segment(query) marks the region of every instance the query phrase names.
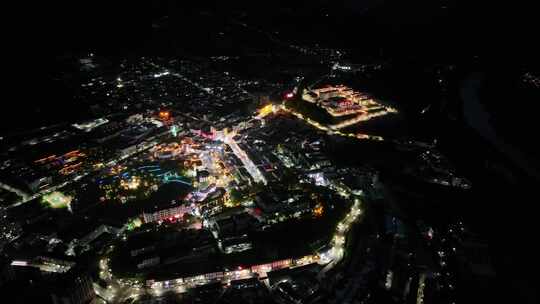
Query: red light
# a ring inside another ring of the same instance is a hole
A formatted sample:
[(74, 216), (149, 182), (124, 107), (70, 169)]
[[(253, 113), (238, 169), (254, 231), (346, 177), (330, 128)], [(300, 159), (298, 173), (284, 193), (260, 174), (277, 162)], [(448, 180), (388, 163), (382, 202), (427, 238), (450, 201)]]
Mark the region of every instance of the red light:
[(238, 270), (242, 270), (244, 268), (242, 266), (238, 266)]
[(180, 214), (179, 216), (178, 214), (173, 217), (178, 219), (179, 217), (180, 219)]
[(293, 97), (295, 95), (291, 92), (288, 93), (284, 96), (289, 99)]

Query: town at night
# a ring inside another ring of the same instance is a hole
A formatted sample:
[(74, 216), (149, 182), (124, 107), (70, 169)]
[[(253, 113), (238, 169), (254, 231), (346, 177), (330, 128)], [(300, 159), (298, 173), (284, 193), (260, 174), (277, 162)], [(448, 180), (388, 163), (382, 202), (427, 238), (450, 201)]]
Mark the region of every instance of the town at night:
[(13, 97), (2, 101), (0, 140), (0, 288), (1, 303), (89, 304), (213, 303), (332, 304), (531, 303), (537, 302), (534, 211), (530, 210), (540, 178), (540, 164), (532, 124), (539, 110), (540, 78), (534, 47), (524, 42), (519, 51), (500, 39), (505, 37), (519, 44), (533, 27), (525, 17), (507, 29), (521, 34), (502, 34), (492, 15), (481, 16), (484, 6), (448, 0), (403, 3), (399, 1), (296, 1), (220, 3), (159, 0), (142, 3), (39, 5), (31, 9), (16, 38)]

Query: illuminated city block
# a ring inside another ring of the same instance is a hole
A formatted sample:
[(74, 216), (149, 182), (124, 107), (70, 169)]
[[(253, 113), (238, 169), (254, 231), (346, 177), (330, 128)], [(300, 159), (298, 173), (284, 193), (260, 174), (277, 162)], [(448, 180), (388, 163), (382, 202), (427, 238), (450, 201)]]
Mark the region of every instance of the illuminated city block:
[(72, 200), (72, 196), (68, 196), (58, 191), (56, 191), (51, 193), (47, 194), (42, 197), (42, 201), (50, 207), (55, 209), (60, 208), (66, 208), (70, 206)]

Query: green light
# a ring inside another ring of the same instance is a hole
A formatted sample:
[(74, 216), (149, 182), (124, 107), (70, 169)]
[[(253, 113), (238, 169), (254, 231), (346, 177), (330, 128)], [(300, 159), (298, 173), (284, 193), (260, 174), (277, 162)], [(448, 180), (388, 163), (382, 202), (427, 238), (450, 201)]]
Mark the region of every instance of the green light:
[(173, 125), (171, 128), (171, 132), (174, 137), (176, 137), (178, 132), (178, 129), (176, 125)]

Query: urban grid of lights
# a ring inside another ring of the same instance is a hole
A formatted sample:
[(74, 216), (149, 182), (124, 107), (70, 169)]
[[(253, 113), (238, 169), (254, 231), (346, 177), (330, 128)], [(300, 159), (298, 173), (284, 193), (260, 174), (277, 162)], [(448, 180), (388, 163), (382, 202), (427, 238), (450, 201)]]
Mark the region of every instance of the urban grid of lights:
[[(157, 296), (162, 295), (166, 290), (181, 293), (195, 286), (216, 281), (228, 283), (234, 280), (256, 277), (265, 277), (267, 272), (285, 267), (296, 267), (316, 262), (325, 266), (319, 275), (322, 275), (337, 265), (344, 257), (347, 234), (352, 226), (359, 218), (362, 213), (360, 198), (349, 191), (334, 185), (329, 186), (346, 199), (353, 197), (354, 202), (350, 210), (338, 224), (331, 240), (331, 249), (325, 252), (317, 252), (298, 259), (287, 259), (261, 265), (254, 265), (249, 267), (208, 274), (202, 274), (194, 276), (159, 282), (153, 282), (149, 285), (134, 279), (119, 279), (114, 277), (109, 266), (110, 261), (108, 257), (101, 258), (99, 265), (100, 270), (99, 277), (107, 283), (107, 289), (95, 285), (96, 293), (108, 301), (115, 301), (136, 298), (145, 293), (149, 293)], [(363, 139), (383, 140), (382, 137), (363, 134), (344, 133), (339, 130), (342, 126), (325, 126), (289, 108), (285, 104), (279, 105), (269, 104), (259, 110), (255, 118), (262, 119), (269, 115), (282, 111), (290, 114), (318, 129), (335, 135), (352, 137)], [(216, 138), (231, 148), (234, 154), (242, 163), (255, 182), (264, 184), (268, 183), (264, 176), (249, 157), (234, 140), (235, 132), (221, 132)], [(208, 151), (201, 151), (200, 158), (210, 171), (215, 171), (217, 161), (212, 152)], [(132, 176), (131, 178), (121, 181), (121, 186), (126, 189), (137, 189), (141, 183), (140, 177)], [(155, 149), (163, 153), (178, 153), (180, 145), (173, 145)], [(318, 205), (312, 211), (314, 216), (320, 216), (323, 212), (323, 205)], [(169, 112), (162, 111), (158, 113), (161, 119), (169, 119)], [(367, 115), (357, 117), (357, 121), (365, 121), (375, 117)], [(116, 161), (109, 164), (114, 172), (116, 166)], [(288, 93), (285, 98), (293, 98), (292, 93)], [(218, 180), (211, 180), (223, 184), (227, 182)], [(154, 144), (143, 148), (147, 149), (158, 144)], [(190, 148), (192, 152), (197, 152), (197, 149)]]
[[(317, 262), (326, 266), (321, 270), (321, 274), (336, 266), (344, 256), (344, 249), (347, 233), (362, 213), (360, 207), (360, 200), (356, 197), (349, 213), (339, 222), (331, 242), (332, 246), (328, 252), (317, 252), (299, 259), (292, 259), (277, 261), (267, 264), (259, 265), (216, 273), (198, 275), (193, 277), (181, 278), (160, 282), (154, 282), (147, 288), (141, 281), (131, 280), (124, 281), (114, 278), (108, 265), (109, 259), (105, 258), (100, 261), (100, 277), (108, 283), (108, 289), (98, 291), (108, 300), (117, 299), (121, 289), (124, 296), (134, 298), (146, 292), (157, 296), (161, 295), (166, 291), (181, 293), (195, 286), (212, 282), (217, 280), (226, 283), (235, 280), (256, 277), (265, 277), (267, 272), (285, 267), (296, 267)], [(266, 182), (262, 174), (243, 150), (242, 151), (233, 138), (234, 132), (221, 137), (224, 143), (228, 145), (235, 154), (243, 163), (255, 180), (262, 183)], [(265, 110), (259, 111), (259, 115), (264, 113), (264, 117), (285, 107), (267, 106)], [(338, 189), (339, 194), (347, 198), (353, 196), (345, 189)], [(313, 209), (314, 215), (323, 213), (322, 205)]]

